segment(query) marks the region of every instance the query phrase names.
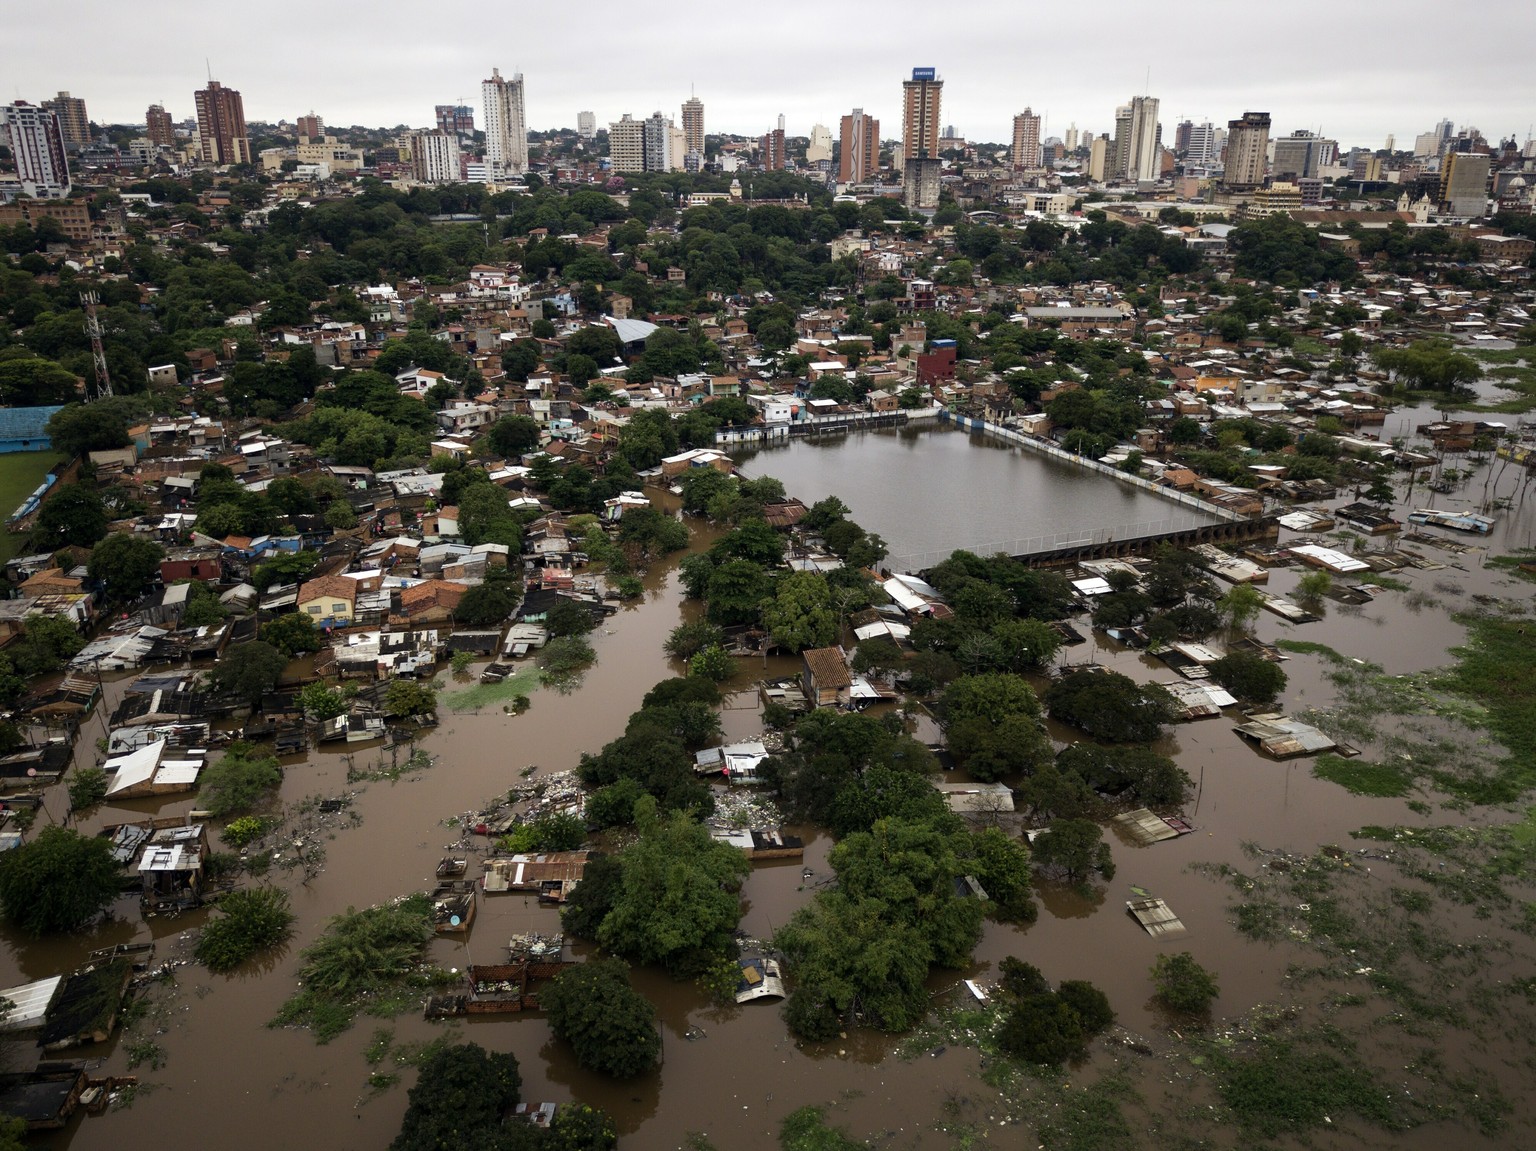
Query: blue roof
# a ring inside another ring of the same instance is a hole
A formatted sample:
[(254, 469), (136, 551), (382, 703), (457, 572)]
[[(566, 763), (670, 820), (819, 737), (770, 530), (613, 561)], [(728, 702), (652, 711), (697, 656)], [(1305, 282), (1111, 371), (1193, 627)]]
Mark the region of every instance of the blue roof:
[(39, 451), (51, 445), (45, 428), (48, 421), (63, 405), (48, 406), (0, 408), (0, 441), (34, 441)]

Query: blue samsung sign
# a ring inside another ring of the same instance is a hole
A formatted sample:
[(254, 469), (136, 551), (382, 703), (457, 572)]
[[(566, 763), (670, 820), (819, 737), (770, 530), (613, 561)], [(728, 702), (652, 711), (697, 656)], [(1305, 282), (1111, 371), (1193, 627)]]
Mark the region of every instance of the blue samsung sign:
[(925, 68), (913, 68), (912, 73), (912, 81), (934, 81), (936, 78), (936, 69), (932, 67)]

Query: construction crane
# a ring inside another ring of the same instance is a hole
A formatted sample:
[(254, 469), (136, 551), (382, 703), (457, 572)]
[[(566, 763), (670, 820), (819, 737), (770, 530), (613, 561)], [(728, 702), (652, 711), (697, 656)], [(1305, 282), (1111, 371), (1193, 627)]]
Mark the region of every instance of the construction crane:
[(93, 291), (80, 291), (80, 298), (86, 318), (84, 330), (90, 340), (94, 372), (94, 387), (87, 399), (98, 399), (112, 396), (112, 387), (102, 340), (102, 330), (97, 314), (98, 295)]

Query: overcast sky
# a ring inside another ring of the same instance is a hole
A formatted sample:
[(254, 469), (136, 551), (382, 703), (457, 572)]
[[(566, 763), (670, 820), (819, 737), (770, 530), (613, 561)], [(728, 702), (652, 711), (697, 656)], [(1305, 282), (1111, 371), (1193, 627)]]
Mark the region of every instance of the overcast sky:
[(1014, 0), (739, 3), (727, 0), (528, 2), (379, 0), (364, 6), (276, 0), (242, 4), (181, 0), (80, 0), (73, 4), (33, 4), (0, 23), (0, 96), (38, 102), (63, 88), (82, 98), (97, 122), (143, 123), (146, 105), (161, 101), (178, 120), (194, 115), (192, 94), (208, 74), (242, 93), (247, 119), (276, 121), (314, 110), (330, 125), (429, 126), (435, 103), (471, 103), (482, 126), (478, 85), (493, 68), (525, 74), (530, 128), (574, 127), (578, 109), (595, 111), (599, 122), (661, 110), (675, 119), (692, 86), (706, 105), (706, 130), (758, 134), (785, 114), (788, 133), (801, 136), (858, 106), (879, 119), (885, 138), (899, 137), (900, 84), (914, 66), (934, 66), (944, 81), (942, 119), (971, 140), (1010, 142), (1012, 115), (1027, 106), (1047, 114), (1046, 135), (1063, 135), (1069, 126), (1112, 134), (1114, 107), (1143, 92), (1159, 97), (1166, 140), (1179, 119), (1226, 121), (1249, 109), (1270, 111), (1276, 135), (1309, 126), (1348, 145), (1381, 147), (1390, 132), (1402, 148), (1442, 118), (1479, 127), (1491, 141), (1514, 133), (1523, 143), (1536, 111), (1528, 48), (1536, 42), (1536, 4), (1526, 0), (1476, 0), (1461, 10), (1430, 0), (1295, 0), (1283, 5), (1224, 0), (1040, 5)]

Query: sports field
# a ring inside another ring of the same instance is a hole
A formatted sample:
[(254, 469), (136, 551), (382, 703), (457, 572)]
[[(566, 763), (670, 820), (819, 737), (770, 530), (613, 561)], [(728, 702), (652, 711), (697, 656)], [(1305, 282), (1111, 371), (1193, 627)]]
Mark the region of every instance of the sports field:
[[(53, 451), (0, 453), (0, 525), (5, 522), (55, 465), (62, 465), (65, 461), (61, 453)], [(0, 564), (7, 562), (19, 552), (25, 540), (25, 534), (14, 534), (7, 530), (0, 530)]]

